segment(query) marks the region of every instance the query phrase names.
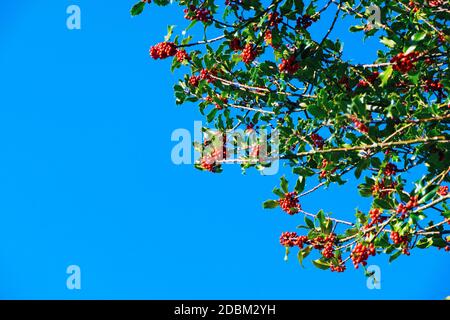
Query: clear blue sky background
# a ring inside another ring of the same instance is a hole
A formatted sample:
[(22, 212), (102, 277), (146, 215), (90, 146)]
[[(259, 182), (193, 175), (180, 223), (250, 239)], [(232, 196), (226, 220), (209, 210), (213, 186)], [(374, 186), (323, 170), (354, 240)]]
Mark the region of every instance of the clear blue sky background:
[[(153, 8), (137, 19), (128, 14), (133, 1), (42, 0), (0, 1), (0, 298), (123, 299), (267, 298), (298, 299), (364, 298), (375, 299), (443, 298), (450, 294), (448, 254), (432, 249), (426, 252), (414, 251), (412, 256), (399, 258), (393, 265), (388, 264), (385, 256), (370, 260), (382, 268), (382, 290), (368, 290), (362, 271), (351, 268), (345, 274), (335, 274), (314, 269), (308, 260), (305, 269), (300, 268), (294, 254), (288, 263), (283, 261), (284, 251), (277, 241), (281, 232), (294, 229), (303, 219), (288, 216), (279, 211), (263, 211), (261, 205), (278, 181), (278, 177), (264, 177), (252, 172), (244, 176), (237, 167), (226, 167), (223, 175), (213, 175), (198, 171), (190, 166), (174, 166), (171, 161), (171, 132), (177, 128), (193, 129), (193, 121), (202, 119), (194, 105), (175, 107), (172, 88), (177, 77), (169, 73), (169, 62), (157, 63), (149, 59), (147, 50), (151, 44), (161, 41), (168, 23), (186, 26), (179, 7)], [(304, 200), (303, 207), (312, 213), (322, 208), (350, 217), (357, 206), (367, 210), (367, 204), (361, 204), (353, 181), (345, 189), (332, 188)], [(80, 5), (82, 12), (82, 29), (71, 31), (66, 28), (66, 7), (71, 4)], [(82, 289), (71, 291), (66, 288), (66, 267), (72, 264), (80, 265), (82, 272)], [(345, 43), (347, 55), (363, 61), (373, 59), (360, 41), (353, 40)], [(322, 35), (329, 26), (318, 24), (316, 31)]]

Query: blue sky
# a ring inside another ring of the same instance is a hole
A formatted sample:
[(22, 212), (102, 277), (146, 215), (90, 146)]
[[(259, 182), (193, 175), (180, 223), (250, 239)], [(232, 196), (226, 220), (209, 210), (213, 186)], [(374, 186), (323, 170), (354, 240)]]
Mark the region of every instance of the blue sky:
[[(147, 56), (150, 44), (161, 41), (168, 23), (184, 26), (180, 7), (153, 8), (138, 18), (131, 18), (128, 13), (133, 1), (106, 2), (81, 0), (1, 1), (0, 7), (0, 298), (59, 299), (334, 299), (441, 299), (450, 294), (448, 277), (449, 255), (436, 250), (416, 251), (409, 257), (401, 257), (391, 266), (385, 257), (376, 257), (369, 262), (379, 265), (382, 271), (382, 289), (368, 290), (363, 272), (350, 269), (344, 275), (315, 270), (309, 261), (303, 270), (293, 255), (288, 263), (283, 261), (284, 250), (277, 241), (281, 232), (294, 229), (303, 219), (288, 216), (279, 211), (264, 211), (260, 204), (271, 196), (271, 189), (279, 182), (276, 176), (262, 176), (254, 172), (242, 175), (238, 167), (228, 166), (220, 176), (198, 171), (189, 165), (175, 166), (171, 161), (171, 132), (179, 127), (193, 130), (194, 121), (202, 119), (194, 105), (175, 106), (172, 87), (177, 77), (169, 72), (169, 62), (154, 62)], [(303, 200), (302, 206), (313, 213), (321, 208), (351, 217), (356, 206), (367, 210), (367, 203), (361, 203), (353, 181), (344, 188), (331, 188)], [(66, 29), (66, 7), (72, 4), (80, 5), (82, 15), (82, 30)], [(82, 290), (67, 290), (66, 285), (66, 267), (74, 264), (81, 267)], [(369, 60), (362, 42), (353, 40), (344, 43), (348, 56), (363, 61)], [(325, 33), (327, 26), (317, 25), (315, 31)], [(339, 26), (342, 32), (349, 26)]]

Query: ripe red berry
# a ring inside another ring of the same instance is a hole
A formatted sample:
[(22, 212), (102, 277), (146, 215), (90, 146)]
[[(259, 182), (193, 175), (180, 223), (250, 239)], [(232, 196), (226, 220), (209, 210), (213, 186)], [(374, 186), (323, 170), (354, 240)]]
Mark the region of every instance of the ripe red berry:
[(321, 149), (322, 149), (325, 143), (323, 138), (319, 135), (315, 133), (312, 133), (310, 136), (311, 140), (312, 140), (315, 147)]
[(150, 56), (154, 59), (163, 59), (174, 56), (177, 54), (177, 48), (175, 44), (171, 42), (161, 42), (163, 43), (159, 43), (154, 46), (150, 48)]
[(346, 269), (346, 267), (344, 263), (343, 262), (341, 257), (339, 257), (338, 259), (338, 263), (337, 265), (333, 265), (333, 263), (330, 267), (331, 272), (336, 272), (340, 273), (345, 271)]
[(438, 195), (443, 196), (443, 197), (448, 195), (448, 190), (449, 190), (448, 186), (440, 186), (437, 192)]
[(312, 16), (308, 14), (305, 14), (297, 19), (297, 28), (301, 28), (300, 27), (305, 29), (309, 28), (312, 24), (318, 20), (316, 16)]
[(230, 42), (229, 46), (231, 50), (235, 51), (235, 52), (243, 49), (241, 42), (239, 38), (233, 38)]
[(379, 76), (379, 72), (376, 71), (371, 74), (371, 75), (367, 77), (367, 81), (363, 79), (362, 79), (358, 82), (357, 87), (364, 88), (369, 86), (369, 84), (374, 84), (376, 80), (377, 80)]
[(334, 257), (334, 244), (332, 242), (328, 242), (324, 247), (324, 248), (322, 252), (323, 257), (330, 259)]
[(264, 35), (264, 39), (267, 45), (271, 45), (273, 48), (272, 41), (272, 31), (270, 30), (266, 30), (265, 34)]
[(189, 84), (193, 86), (193, 87), (197, 87), (198, 85), (200, 80), (200, 76), (192, 75), (189, 79)]
[(253, 45), (249, 43), (248, 45), (247, 43), (241, 55), (242, 59), (242, 60), (245, 64), (249, 64), (255, 60), (258, 54), (258, 52), (257, 48)]
[(438, 80), (433, 80), (427, 79), (423, 87), (425, 92), (442, 92), (444, 88), (443, 84)]
[(376, 253), (375, 247), (374, 246), (372, 242), (369, 246), (365, 246), (361, 243), (357, 243), (351, 253), (351, 258), (355, 268), (358, 269), (358, 268), (360, 264), (364, 266), (368, 265), (367, 264), (367, 260), (371, 254), (373, 257)]
[(367, 126), (354, 116), (353, 115), (352, 120), (354, 125), (357, 130), (363, 133), (368, 133), (369, 130)]
[(396, 174), (398, 169), (396, 165), (391, 163), (387, 163), (384, 170), (384, 174), (387, 176), (391, 176)]
[(202, 69), (200, 72), (200, 79), (203, 80), (207, 80), (208, 83), (212, 83), (216, 80), (212, 77), (216, 76), (216, 72), (214, 70)]
[(279, 199), (280, 206), (282, 210), (291, 215), (294, 215), (298, 213), (301, 209), (301, 205), (300, 205), (297, 192), (293, 191), (295, 192), (286, 193), (284, 198)]
[(300, 66), (300, 64), (296, 61), (296, 57), (294, 54), (287, 59), (282, 59), (282, 61), (280, 65), (278, 67), (280, 71), (280, 72), (284, 72), (290, 74), (294, 74), (299, 70)]
[(211, 21), (212, 17), (211, 11), (205, 8), (198, 8), (193, 5), (191, 5), (188, 9), (184, 9), (185, 17), (186, 19), (191, 20), (195, 20), (203, 22), (206, 22)]
[(279, 23), (283, 22), (282, 21), (282, 16), (281, 18), (277, 12), (272, 12), (274, 13), (269, 13), (268, 18), (270, 28), (271, 27), (277, 27)]
[(431, 7), (436, 7), (443, 6), (444, 2), (444, 0), (428, 0), (428, 5)]
[(280, 237), (280, 244), (286, 247), (293, 247), (295, 244), (297, 240), (298, 236), (296, 232), (283, 232)]
[(184, 50), (178, 50), (176, 54), (176, 57), (177, 61), (182, 62), (191, 60), (190, 59), (190, 57), (188, 53)]
[(390, 62), (393, 64), (393, 69), (402, 73), (407, 73), (413, 68), (415, 63), (418, 59), (420, 55), (420, 53), (416, 51), (407, 54), (401, 53), (398, 54), (392, 58)]

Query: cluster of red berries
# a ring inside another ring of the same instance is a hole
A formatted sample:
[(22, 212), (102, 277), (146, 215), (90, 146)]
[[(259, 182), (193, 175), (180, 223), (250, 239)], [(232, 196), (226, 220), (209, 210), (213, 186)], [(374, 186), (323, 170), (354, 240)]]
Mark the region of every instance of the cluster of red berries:
[(370, 243), (369, 246), (366, 246), (361, 243), (357, 243), (353, 250), (352, 249), (351, 258), (355, 268), (358, 269), (358, 268), (360, 264), (364, 266), (368, 265), (367, 264), (367, 259), (368, 259), (370, 255), (375, 256), (376, 255), (376, 251), (375, 247), (373, 243)]
[(298, 197), (298, 193), (294, 191), (295, 192), (286, 193), (284, 198), (279, 199), (279, 203), (282, 210), (291, 215), (294, 215), (298, 213), (301, 209), (301, 205), (300, 205)]
[(402, 246), (402, 250), (403, 254), (407, 255), (411, 254), (409, 252), (408, 243), (409, 245), (409, 237), (405, 235), (403, 236), (399, 236), (401, 235), (397, 232), (391, 232), (390, 237), (394, 244)]
[(290, 74), (294, 74), (299, 70), (300, 66), (301, 65), (297, 62), (296, 57), (294, 54), (287, 59), (282, 59), (282, 61), (280, 65), (278, 67), (280, 72), (284, 72)]
[(325, 245), (323, 251), (322, 249), (322, 254), (324, 258), (330, 259), (334, 257), (334, 244), (331, 242), (330, 242)]
[(377, 182), (371, 187), (372, 195), (374, 196), (378, 196), (379, 198), (383, 198), (392, 193), (395, 189), (397, 185), (397, 182), (392, 182), (389, 184), (384, 178)]
[(312, 242), (311, 243), (315, 249), (321, 250), (330, 245), (330, 244), (334, 246), (335, 243), (337, 238), (336, 235), (337, 234), (331, 233), (325, 237), (321, 236), (319, 236), (310, 241)]
[[(218, 97), (219, 99), (224, 105), (228, 104), (228, 99), (225, 97), (220, 96)], [(223, 107), (221, 104), (217, 103), (215, 103), (215, 108), (220, 110), (224, 108)]]
[(338, 168), (336, 167), (329, 171), (325, 170), (325, 169), (329, 164), (329, 162), (325, 159), (323, 159), (322, 162), (321, 167), (320, 165), (319, 169), (324, 169), (320, 172), (319, 177), (321, 179), (322, 179), (326, 178), (328, 174), (332, 174), (337, 171)]
[(269, 13), (268, 18), (270, 28), (271, 27), (277, 27), (278, 25), (278, 24), (282, 22), (282, 17), (276, 12), (272, 12), (274, 13)]
[(345, 76), (343, 76), (343, 78), (342, 76), (340, 80), (339, 78), (338, 84), (342, 85), (348, 90), (346, 91), (351, 91), (350, 81), (349, 77)]
[(443, 84), (438, 80), (435, 80), (427, 79), (423, 87), (425, 92), (442, 92), (444, 88)]
[(297, 19), (297, 25), (298, 29), (300, 27), (305, 29), (309, 28), (312, 24), (318, 20), (319, 19), (315, 16), (317, 15), (312, 16), (308, 14), (305, 14)]
[(330, 267), (331, 272), (339, 272), (337, 273), (344, 272), (346, 269), (346, 267), (344, 263), (343, 262), (341, 257), (339, 257), (338, 259), (338, 263), (337, 265), (333, 265), (333, 263)]
[(191, 60), (190, 59), (190, 57), (188, 53), (184, 50), (178, 50), (175, 56), (176, 56), (177, 61), (182, 62)]
[(408, 216), (408, 212), (412, 209), (418, 206), (418, 196), (412, 196), (409, 201), (405, 205), (401, 203), (397, 208), (396, 212), (398, 213), (396, 214), (401, 214), (401, 219), (404, 219)]
[(215, 80), (213, 77), (217, 75), (216, 71), (214, 70), (202, 69), (200, 72), (200, 80), (205, 80), (209, 83), (213, 83)]
[(283, 232), (280, 237), (280, 244), (286, 247), (291, 247), (298, 246), (299, 248), (303, 248), (303, 246), (307, 241), (308, 243), (308, 237), (306, 236), (298, 236), (296, 232)]
[(444, 4), (444, 0), (428, 0), (428, 5), (431, 7), (436, 7), (443, 6)]
[(230, 42), (229, 46), (231, 50), (236, 51), (234, 52), (239, 51), (243, 49), (241, 42), (242, 41), (238, 38), (233, 38)]
[(186, 19), (191, 20), (195, 20), (203, 22), (207, 22), (211, 20), (212, 18), (211, 11), (205, 8), (198, 8), (193, 5), (192, 5), (188, 8), (184, 9), (185, 17)]
[(445, 196), (449, 195), (448, 194), (449, 189), (448, 186), (440, 186), (438, 190), (437, 189), (437, 194), (444, 197)]
[(313, 133), (310, 135), (311, 141), (312, 139), (313, 145), (317, 148), (322, 149), (325, 143), (324, 139), (319, 135), (315, 133)]
[(249, 156), (254, 159), (260, 158), (259, 157), (261, 149), (261, 146), (258, 144), (251, 146), (249, 154)]
[(258, 55), (258, 51), (256, 47), (253, 45), (249, 43), (250, 44), (246, 44), (241, 55), (242, 59), (242, 60), (245, 64), (249, 64), (255, 60)]
[[(217, 162), (227, 157), (226, 156), (226, 151), (225, 144), (223, 144), (223, 146), (218, 148), (214, 148), (210, 153), (202, 156), (200, 160), (200, 167), (205, 170), (212, 172), (216, 172), (219, 167), (220, 169), (220, 163)], [(209, 142), (210, 141), (205, 141), (206, 146)], [(227, 140), (222, 140), (225, 141)]]
[(367, 229), (375, 225), (383, 222), (386, 221), (386, 217), (382, 217), (382, 212), (380, 209), (376, 208), (375, 209), (371, 209), (369, 212), (369, 215), (371, 219), (370, 223), (367, 226), (366, 224), (366, 229)]
[(408, 6), (411, 8), (412, 12), (416, 13), (419, 9), (419, 8), (415, 2), (413, 1), (409, 1)]
[(387, 176), (391, 176), (396, 174), (398, 169), (396, 165), (391, 163), (387, 163), (384, 169), (384, 174)]
[(358, 82), (357, 87), (363, 88), (367, 87), (371, 84), (373, 85), (378, 78), (379, 77), (379, 73), (380, 72), (376, 71), (371, 74), (371, 75), (367, 77), (367, 81), (363, 79), (362, 79)]
[(367, 126), (357, 118), (354, 115), (352, 118), (352, 121), (354, 125), (357, 130), (363, 133), (368, 133), (369, 130)]
[(196, 87), (198, 86), (200, 80), (200, 76), (194, 75), (192, 75), (189, 79), (188, 81), (191, 86)]
[(154, 59), (163, 59), (174, 56), (176, 55), (178, 51), (176, 46), (174, 43), (170, 42), (161, 42), (163, 43), (159, 43), (154, 46), (150, 48), (150, 56)]
[(408, 73), (414, 66), (415, 62), (417, 62), (420, 55), (420, 53), (416, 51), (407, 54), (403, 53), (400, 53), (393, 57), (390, 61), (393, 65), (393, 69), (402, 73)]
[(296, 240), (298, 236), (296, 232), (283, 232), (280, 237), (280, 243), (282, 246), (289, 247), (293, 247)]

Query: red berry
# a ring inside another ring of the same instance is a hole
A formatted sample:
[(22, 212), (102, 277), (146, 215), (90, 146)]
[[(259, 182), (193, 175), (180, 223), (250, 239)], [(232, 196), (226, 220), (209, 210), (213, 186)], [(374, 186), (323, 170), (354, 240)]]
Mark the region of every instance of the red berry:
[(197, 87), (199, 83), (200, 79), (200, 76), (198, 76), (192, 75), (189, 79), (189, 84), (193, 86), (193, 87)]
[(233, 38), (230, 42), (230, 44), (229, 45), (231, 50), (236, 51), (242, 50), (242, 46), (241, 42), (239, 38)]
[(188, 61), (190, 60), (190, 56), (188, 54), (185, 50), (178, 50), (176, 54), (176, 59), (180, 62)]
[(286, 247), (292, 247), (294, 246), (298, 236), (296, 232), (283, 232), (280, 237), (280, 244)]
[(396, 174), (397, 170), (398, 170), (396, 165), (391, 163), (389, 163), (385, 166), (384, 173), (387, 176), (391, 176)]
[(163, 43), (159, 43), (154, 46), (150, 48), (150, 56), (154, 59), (163, 59), (174, 56), (178, 53), (177, 48), (175, 44), (171, 42), (161, 42)]
[(297, 72), (299, 70), (300, 66), (300, 64), (296, 61), (296, 57), (297, 56), (293, 55), (287, 59), (282, 59), (282, 62), (278, 67), (280, 71), (280, 72), (284, 72), (289, 74), (293, 74)]
[(449, 190), (448, 186), (440, 186), (437, 192), (438, 195), (443, 196), (443, 197), (448, 195), (448, 190)]
[(282, 210), (291, 215), (295, 215), (296, 214), (301, 210), (301, 206), (298, 199), (298, 193), (294, 191), (295, 192), (286, 193), (284, 198), (279, 199), (280, 206)]
[(255, 60), (258, 54), (258, 52), (257, 48), (253, 45), (251, 44), (247, 44), (244, 48), (244, 49), (241, 55), (242, 59), (245, 64), (249, 64)]
[(191, 20), (197, 20), (203, 22), (207, 22), (211, 20), (212, 20), (212, 16), (211, 11), (205, 8), (198, 8), (193, 5), (192, 4), (189, 8), (184, 10), (185, 16), (186, 19)]
[(313, 16), (308, 15), (310, 14), (305, 14), (297, 19), (297, 28), (301, 28), (300, 27), (305, 29), (309, 28), (312, 24), (312, 23), (317, 21), (318, 20), (315, 15)]
[(407, 73), (413, 68), (415, 63), (418, 59), (420, 55), (420, 53), (414, 51), (408, 54), (400, 53), (392, 58), (390, 62), (393, 64), (393, 69), (402, 73)]

